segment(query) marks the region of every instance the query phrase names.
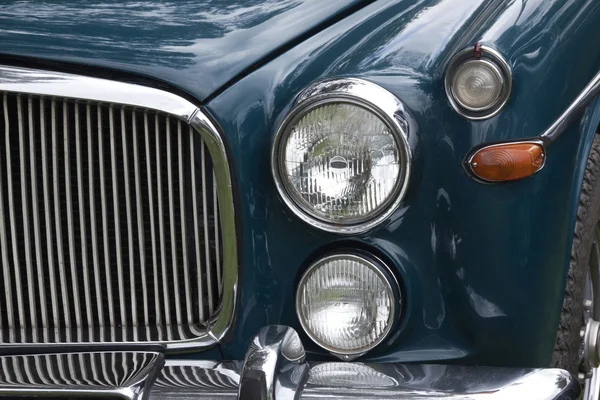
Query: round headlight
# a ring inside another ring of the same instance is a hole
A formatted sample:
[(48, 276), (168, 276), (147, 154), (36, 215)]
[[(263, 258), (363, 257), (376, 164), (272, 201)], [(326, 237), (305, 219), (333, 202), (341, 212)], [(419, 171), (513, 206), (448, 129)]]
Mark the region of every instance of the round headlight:
[(299, 285), (296, 298), (297, 313), (302, 326), (310, 338), (323, 348), (337, 355), (360, 355), (371, 349), (381, 342), (391, 330), (398, 307), (401, 303), (400, 293), (397, 283), (384, 265), (380, 261), (353, 254), (336, 254), (324, 258), (312, 265), (303, 276)]
[(407, 125), (395, 111), (402, 106), (393, 95), (382, 88), (366, 81), (346, 79), (347, 80), (327, 81), (329, 85), (319, 91), (309, 90), (310, 94), (301, 99), (283, 123), (276, 137), (272, 158), (274, 178), (281, 195), (290, 208), (304, 220), (321, 229), (339, 233), (353, 233), (366, 231), (380, 222), (396, 209), (402, 198), (408, 182), (410, 155), (406, 134)]
[(454, 56), (450, 62), (446, 73), (445, 84), (447, 94), (451, 105), (458, 113), (469, 119), (478, 120), (489, 118), (499, 113), (508, 100), (511, 91), (512, 81), (511, 68), (498, 52), (485, 46), (477, 45), (475, 49), (466, 49)]

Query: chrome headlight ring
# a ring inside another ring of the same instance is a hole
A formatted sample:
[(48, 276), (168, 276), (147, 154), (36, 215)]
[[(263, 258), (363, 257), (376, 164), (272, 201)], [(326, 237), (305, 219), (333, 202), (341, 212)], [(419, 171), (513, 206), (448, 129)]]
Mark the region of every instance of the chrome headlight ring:
[[(504, 57), (496, 50), (490, 47), (478, 43), (473, 47), (466, 48), (454, 55), (447, 66), (444, 80), (445, 90), (450, 104), (455, 111), (462, 116), (470, 120), (483, 120), (491, 118), (495, 116), (504, 108), (510, 97), (512, 89), (512, 71), (510, 66)], [(463, 69), (469, 68), (474, 69), (479, 67), (488, 74), (494, 77), (499, 86), (497, 96), (493, 96), (485, 106), (474, 107), (461, 100), (456, 88), (456, 78)]]
[[(371, 230), (389, 217), (400, 205), (406, 193), (409, 181), (412, 154), (409, 142), (409, 128), (416, 126), (399, 99), (387, 90), (369, 81), (355, 78), (342, 78), (322, 81), (310, 86), (300, 93), (292, 109), (281, 124), (275, 136), (271, 157), (271, 169), (277, 189), (286, 205), (302, 220), (312, 226), (325, 231), (341, 234), (358, 234)], [(391, 191), (376, 209), (363, 218), (359, 217), (355, 218), (349, 223), (329, 220), (320, 215), (304, 203), (297, 192), (290, 184), (290, 176), (284, 176), (285, 166), (284, 147), (295, 125), (299, 120), (318, 108), (333, 104), (354, 107), (373, 115), (382, 122), (393, 137), (398, 153), (398, 179)]]

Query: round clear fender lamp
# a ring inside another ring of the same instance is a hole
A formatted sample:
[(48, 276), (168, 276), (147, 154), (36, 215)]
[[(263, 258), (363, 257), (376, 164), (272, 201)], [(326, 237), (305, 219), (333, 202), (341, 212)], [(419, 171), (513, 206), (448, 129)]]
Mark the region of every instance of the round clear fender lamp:
[(373, 83), (360, 79), (347, 78), (322, 81), (304, 90), (299, 96), (294, 106), (282, 123), (275, 137), (271, 158), (273, 175), (277, 189), (285, 203), (299, 218), (317, 228), (327, 231), (342, 234), (355, 234), (368, 231), (389, 217), (400, 205), (407, 189), (410, 175), (411, 153), (408, 140), (410, 127), (415, 125), (402, 104), (392, 93)]
[(500, 53), (493, 49), (478, 43), (474, 48), (467, 48), (456, 54), (449, 62), (445, 75), (445, 88), (447, 96), (451, 105), (457, 113), (470, 120), (482, 120), (490, 118), (498, 114), (508, 102), (512, 89), (512, 72), (510, 66)]
[(398, 321), (402, 310), (402, 295), (397, 281), (387, 266), (379, 259), (369, 254), (352, 251), (332, 254), (318, 260), (309, 267), (302, 277), (297, 289), (296, 298), (296, 311), (301, 325), (308, 336), (318, 345), (343, 360), (350, 360), (364, 354), (384, 341)]

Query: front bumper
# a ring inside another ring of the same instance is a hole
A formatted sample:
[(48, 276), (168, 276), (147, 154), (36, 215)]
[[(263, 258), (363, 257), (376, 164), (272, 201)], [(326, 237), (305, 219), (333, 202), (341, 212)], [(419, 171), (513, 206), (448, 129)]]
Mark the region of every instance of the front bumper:
[(270, 326), (262, 329), (252, 343), (244, 361), (217, 362), (213, 361), (165, 360), (161, 353), (144, 352), (78, 353), (46, 355), (0, 356), (0, 397), (62, 397), (66, 398), (99, 396), (106, 399), (158, 400), (177, 399), (324, 399), (515, 399), (541, 400), (554, 399), (576, 399), (581, 391), (578, 381), (566, 371), (557, 369), (524, 369), (439, 365), (371, 364), (338, 362), (326, 363), (306, 363), (303, 345), (294, 329), (281, 326)]

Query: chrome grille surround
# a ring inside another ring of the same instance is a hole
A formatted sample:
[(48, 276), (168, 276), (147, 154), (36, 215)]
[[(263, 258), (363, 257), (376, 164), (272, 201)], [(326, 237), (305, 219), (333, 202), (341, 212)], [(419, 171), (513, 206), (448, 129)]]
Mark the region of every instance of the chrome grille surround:
[[(11, 93), (24, 98), (25, 106), (31, 106), (26, 102), (32, 102), (32, 96), (39, 96), (46, 101), (51, 101), (54, 108), (55, 99), (68, 100), (76, 100), (75, 107), (85, 108), (88, 124), (90, 120), (90, 106), (84, 102), (93, 102), (104, 105), (110, 109), (110, 127), (106, 128), (105, 136), (110, 136), (110, 145), (113, 146), (122, 140), (124, 149), (126, 140), (130, 140), (125, 131), (124, 126), (120, 136), (113, 127), (115, 118), (124, 118), (124, 107), (142, 110), (146, 113), (159, 113), (173, 120), (177, 125), (176, 132), (168, 128), (170, 126), (167, 122), (167, 137), (173, 135), (177, 136), (178, 150), (178, 156), (181, 156), (183, 146), (181, 140), (181, 128), (185, 122), (195, 133), (199, 134), (203, 143), (201, 158), (204, 160), (205, 147), (212, 162), (212, 168), (214, 176), (214, 200), (218, 199), (219, 224), (222, 238), (220, 245), (222, 249), (222, 276), (217, 272), (217, 279), (221, 285), (222, 291), (221, 299), (217, 313), (206, 322), (206, 328), (193, 330), (194, 337), (175, 340), (168, 336), (166, 340), (140, 340), (135, 336), (130, 340), (131, 335), (124, 334), (120, 337), (112, 337), (108, 340), (95, 341), (85, 340), (85, 334), (81, 335), (81, 329), (79, 324), (71, 330), (76, 340), (46, 343), (40, 342), (14, 342), (9, 338), (0, 338), (0, 350), (17, 346), (21, 348), (29, 348), (42, 347), (46, 350), (53, 348), (61, 348), (67, 345), (71, 348), (79, 346), (84, 347), (92, 345), (96, 347), (125, 345), (129, 348), (146, 347), (150, 344), (162, 345), (167, 350), (183, 350), (200, 349), (211, 346), (220, 341), (229, 329), (233, 318), (236, 306), (236, 295), (238, 276), (238, 263), (235, 214), (229, 163), (228, 162), (225, 147), (219, 132), (203, 111), (185, 99), (168, 92), (144, 86), (102, 79), (69, 74), (5, 66), (0, 66), (0, 93)], [(39, 238), (41, 227), (38, 221), (39, 217), (37, 207), (27, 208), (27, 204), (32, 205), (32, 201), (26, 199), (26, 194), (23, 190), (22, 196), (23, 206), (23, 213), (33, 217), (33, 232), (28, 231), (23, 234), (27, 240), (25, 252), (26, 265), (15, 265), (17, 288), (26, 283), (32, 286), (27, 280), (31, 277), (34, 270), (39, 270), (48, 266), (39, 264), (41, 244)], [(134, 159), (135, 171), (126, 171), (128, 177), (133, 172), (135, 178), (131, 184), (134, 188), (127, 189), (124, 203), (115, 207), (124, 207), (127, 211), (126, 221), (118, 221), (118, 215), (115, 219), (117, 225), (122, 224), (128, 224), (128, 234), (132, 235), (131, 224), (137, 224), (142, 221), (132, 221), (131, 207), (140, 207), (135, 202), (141, 197), (136, 195), (133, 202), (129, 192), (139, 193), (138, 151), (132, 155), (123, 149), (124, 158), (131, 155)], [(204, 235), (208, 237), (206, 218), (206, 213), (198, 212), (197, 203), (202, 203), (205, 207), (201, 209), (206, 211), (207, 194), (205, 189), (199, 199), (194, 196), (193, 215), (196, 243), (194, 243), (197, 249), (200, 245), (198, 237)], [(179, 182), (172, 182), (171, 178), (167, 183), (170, 194), (161, 199), (159, 194), (159, 201), (169, 205), (170, 212), (165, 217), (172, 222), (175, 216), (173, 214), (173, 202), (172, 189), (173, 185), (182, 185), (181, 162), (181, 157), (177, 158), (180, 162), (173, 163), (171, 159), (172, 150), (169, 146), (174, 140), (168, 140), (167, 154), (169, 171), (167, 176), (172, 177), (170, 167), (175, 164), (175, 168), (179, 168)], [(46, 162), (43, 162), (43, 193), (33, 189), (29, 195), (34, 199), (38, 199), (40, 209), (48, 208), (46, 192), (52, 194), (57, 190), (55, 185), (48, 184), (46, 177)], [(67, 183), (74, 179), (81, 182), (82, 162), (79, 156), (81, 143), (76, 139), (75, 147), (77, 148), (77, 156), (70, 159), (66, 155), (64, 162), (64, 168), (69, 174), (70, 166), (75, 163), (78, 176), (66, 179)], [(74, 219), (71, 214), (77, 205), (67, 204), (67, 219), (69, 223), (69, 229), (61, 234), (63, 240), (68, 242), (68, 248), (72, 248), (76, 245), (71, 230)], [(25, 313), (35, 314), (36, 310), (30, 308), (36, 305), (19, 297), (19, 305), (13, 309), (19, 309), (19, 317), (22, 321)], [(15, 228), (11, 220), (8, 227), (5, 220), (0, 217), (0, 243), (4, 246), (8, 245), (6, 238), (6, 231)], [(10, 278), (11, 269), (7, 251), (2, 251), (2, 279)], [(51, 293), (42, 293), (40, 284), (40, 299), (50, 300), (51, 296), (69, 295), (69, 292), (57, 293), (54, 284)], [(10, 138), (19, 142), (21, 169), (29, 166), (25, 165), (25, 148), (22, 144), (23, 140), (19, 138)], [(91, 303), (87, 293), (87, 288), (96, 284), (90, 278), (86, 285), (84, 299), (73, 299), (94, 307), (98, 306)], [(31, 185), (35, 188), (39, 186), (35, 181), (29, 182), (25, 181), (25, 175), (21, 174), (21, 187)], [(209, 252), (205, 251), (207, 260), (200, 260), (200, 252), (196, 251), (198, 266), (204, 261), (209, 264)], [(138, 256), (143, 257), (143, 252), (134, 255), (131, 250), (123, 254), (131, 259)], [(97, 252), (95, 246), (91, 249), (83, 245), (81, 251), (89, 253)], [(21, 123), (24, 114), (19, 100), (19, 121), (10, 123)], [(114, 160), (103, 160), (100, 166), (113, 162), (111, 170), (114, 174), (115, 169)], [(7, 193), (8, 201), (12, 202), (20, 193)], [(205, 186), (205, 173), (203, 160), (201, 176), (202, 186)], [(40, 310), (42, 322), (49, 318), (46, 310)], [(64, 274), (60, 280), (74, 280), (73, 284), (77, 285), (77, 280)], [(171, 231), (166, 233), (171, 235), (171, 244), (175, 242), (173, 226), (171, 222)], [(72, 188), (67, 184), (66, 191), (81, 191), (83, 187)], [(178, 288), (183, 296), (189, 280), (186, 274), (185, 288)], [(118, 198), (118, 189), (113, 184), (113, 192), (114, 200)], [(182, 246), (184, 250), (182, 255), (184, 260), (191, 256), (185, 251), (186, 246)], [(37, 255), (38, 265), (33, 262), (32, 252)], [(82, 265), (86, 278), (89, 266)], [(133, 141), (137, 138), (136, 128), (134, 123)], [(32, 135), (32, 132), (23, 132), (20, 125), (19, 133)], [(44, 117), (43, 107), (40, 107), (40, 118)], [(204, 217), (203, 225), (199, 228), (199, 220)], [(131, 236), (127, 238), (129, 244), (135, 239)], [(76, 129), (80, 130), (80, 122), (76, 121)], [(50, 133), (42, 131), (42, 139)], [(194, 158), (194, 151), (191, 151), (192, 166)], [(211, 310), (218, 305), (208, 304)], [(215, 236), (218, 240), (217, 228), (215, 224)], [(159, 229), (160, 235), (165, 234), (164, 229)], [(192, 176), (192, 181), (196, 184), (196, 177)], [(118, 244), (120, 239), (117, 233), (116, 240)], [(15, 318), (15, 315), (9, 315), (8, 319)], [(44, 142), (43, 146), (50, 146), (49, 143)], [(93, 180), (90, 178), (90, 185), (94, 185)], [(207, 274), (211, 273), (210, 268), (207, 268)], [(141, 283), (146, 284), (145, 280), (141, 278)], [(190, 128), (190, 137), (194, 136)], [(67, 193), (67, 202), (71, 194)], [(160, 206), (158, 212), (164, 212)], [(187, 224), (181, 224), (184, 230)], [(93, 242), (103, 238), (94, 238)], [(209, 296), (209, 303), (212, 301), (212, 296)], [(32, 118), (30, 111), (27, 118)], [(13, 185), (8, 185), (10, 192)], [(102, 194), (106, 195), (105, 190), (101, 190)], [(116, 263), (121, 266), (121, 259)], [(29, 226), (25, 225), (24, 229), (28, 230)], [(126, 288), (120, 287), (122, 293)], [(31, 297), (33, 295), (32, 291), (28, 291)], [(193, 176), (195, 168), (191, 168)], [(87, 208), (93, 204), (85, 204)], [(201, 228), (205, 232), (197, 232)], [(34, 181), (35, 173), (31, 175)], [(65, 148), (70, 144), (64, 143)], [(75, 112), (75, 119), (79, 113)], [(76, 131), (76, 138), (80, 136)], [(102, 224), (104, 220), (96, 222)], [(55, 228), (46, 226), (46, 229)], [(54, 309), (52, 314), (57, 315)], [(161, 241), (163, 248), (165, 242)], [(9, 151), (6, 158), (10, 157)], [(82, 318), (79, 314), (78, 321)], [(101, 205), (95, 204), (95, 208)], [(14, 247), (15, 241), (11, 241)], [(212, 286), (208, 285), (208, 291)], [(81, 312), (81, 306), (77, 309)], [(94, 235), (97, 231), (92, 230)], [(173, 273), (177, 274), (176, 268)], [(36, 329), (35, 325), (30, 328)], [(103, 207), (105, 202), (101, 201)], [(25, 307), (27, 303), (29, 310)], [(103, 184), (102, 179), (99, 185)], [(1, 213), (7, 210), (0, 210)], [(183, 212), (181, 218), (183, 222)]]

